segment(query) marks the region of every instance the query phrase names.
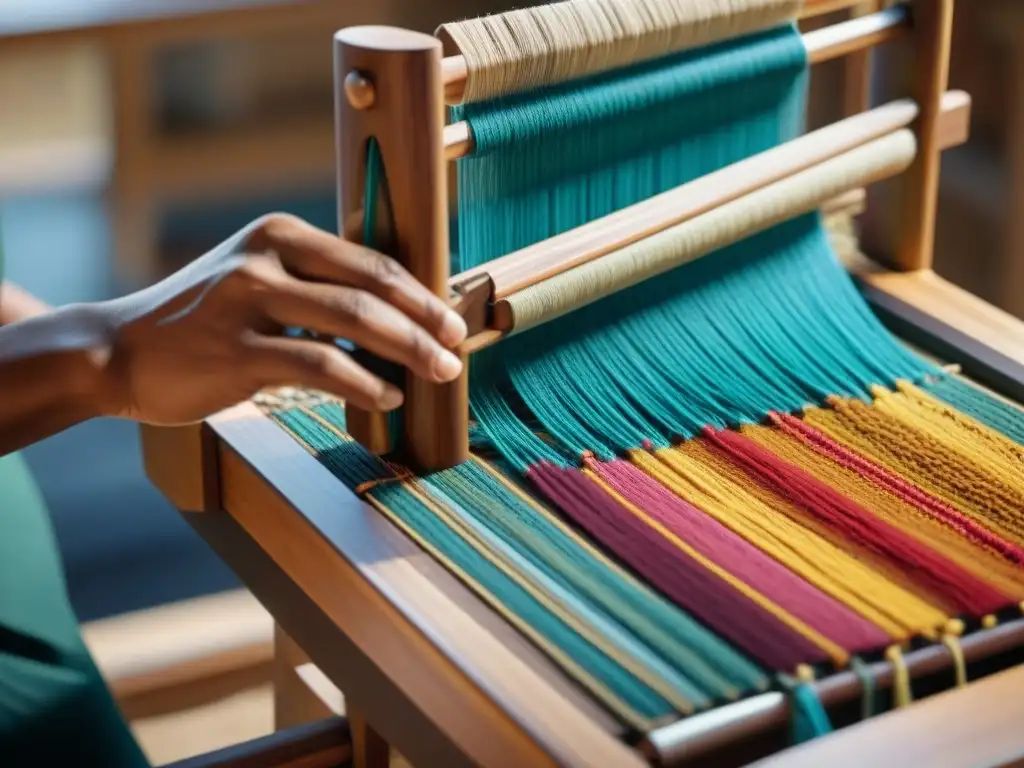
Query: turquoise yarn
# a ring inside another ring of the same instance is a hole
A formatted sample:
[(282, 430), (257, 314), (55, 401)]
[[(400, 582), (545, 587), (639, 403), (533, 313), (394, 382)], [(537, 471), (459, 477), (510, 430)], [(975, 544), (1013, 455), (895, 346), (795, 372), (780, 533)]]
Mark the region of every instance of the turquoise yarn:
[[(818, 216), (809, 214), (510, 339), (473, 357), (471, 369), (471, 406), (485, 440), (519, 472), (540, 461), (572, 465), (588, 450), (605, 460), (642, 445), (660, 447), (696, 435), (708, 424), (720, 428), (761, 421), (770, 410), (798, 411), (833, 394), (868, 399), (870, 387), (903, 378), (919, 381), (935, 370), (900, 347), (874, 318), (833, 255)], [(460, 113), (470, 124), (479, 152), (459, 162), (459, 250), (453, 269), (462, 270), (554, 235), (796, 137), (802, 131), (807, 75), (806, 52), (796, 29), (785, 27), (578, 83), (465, 107)]]
[(640, 582), (610, 569), (558, 526), (539, 513), (478, 464), (470, 462), (453, 469), (431, 475), (423, 480), (423, 485), (433, 493), (446, 499), (463, 516), (496, 540), (510, 546), (553, 581), (578, 595), (580, 600), (601, 612), (645, 643), (689, 683), (686, 694), (699, 708), (740, 694), (764, 689), (769, 683), (763, 671), (683, 612)]
[(560, 648), (574, 661), (585, 669), (637, 713), (651, 720), (659, 720), (675, 712), (670, 704), (547, 609), (517, 583), (492, 564), (462, 538), (452, 534), (430, 509), (399, 486), (383, 485), (371, 491), (371, 495), (388, 508), (391, 513), (443, 556), (467, 570), (486, 592), (497, 597), (500, 604), (515, 614), (527, 619), (530, 627)]
[(790, 741), (793, 746), (802, 744), (828, 734), (833, 730), (831, 722), (812, 685), (780, 675), (779, 680), (789, 700), (790, 710)]

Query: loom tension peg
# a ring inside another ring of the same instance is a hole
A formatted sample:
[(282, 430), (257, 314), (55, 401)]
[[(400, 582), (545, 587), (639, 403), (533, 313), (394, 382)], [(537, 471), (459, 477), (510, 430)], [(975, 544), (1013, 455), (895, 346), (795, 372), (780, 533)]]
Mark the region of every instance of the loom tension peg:
[(357, 70), (351, 70), (344, 79), (344, 91), (349, 104), (356, 110), (368, 110), (375, 104), (376, 94), (373, 82), (363, 73)]

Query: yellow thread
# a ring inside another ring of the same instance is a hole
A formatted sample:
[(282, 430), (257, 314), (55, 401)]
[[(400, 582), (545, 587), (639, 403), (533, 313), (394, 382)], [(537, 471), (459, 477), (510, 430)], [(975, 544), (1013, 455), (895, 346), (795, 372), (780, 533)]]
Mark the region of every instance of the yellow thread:
[(640, 452), (630, 453), (631, 460), (659, 483), (696, 506), (816, 586), (845, 604), (897, 640), (905, 639), (916, 632), (935, 637), (948, 618), (943, 612), (894, 584), (846, 552), (763, 504), (737, 484), (718, 474), (694, 457), (704, 449), (692, 441), (679, 448), (659, 450), (653, 457)]
[[(578, 532), (568, 526), (548, 509), (526, 493), (480, 457), (471, 454), (470, 459), (540, 516), (553, 526), (557, 528), (568, 538), (592, 557), (623, 580), (646, 589), (650, 586), (637, 580), (634, 576), (593, 546), (589, 541), (581, 537)], [(714, 677), (723, 692), (724, 699), (738, 699), (742, 693), (739, 689), (729, 684), (711, 665), (701, 664), (705, 676)], [(765, 691), (769, 685), (765, 683), (758, 688)], [(699, 663), (694, 658), (690, 663)]]
[(875, 408), (945, 446), (951, 451), (973, 459), (979, 464), (995, 472), (1003, 479), (1014, 478), (1018, 485), (1024, 481), (1024, 454), (1019, 446), (999, 436), (987, 427), (973, 421), (906, 382), (898, 382), (900, 392), (894, 393), (879, 387), (873, 389)]
[(1018, 598), (1024, 595), (1024, 570), (990, 548), (970, 540), (936, 518), (886, 491), (871, 480), (819, 453), (798, 439), (776, 429), (760, 426), (745, 426), (740, 429), (742, 434), (770, 451), (779, 458), (795, 465), (868, 510), (884, 521), (918, 540), (1008, 596)]
[(831, 409), (808, 409), (803, 417), (805, 421), (834, 440), (881, 464), (889, 470), (978, 520), (1000, 534), (1019, 543), (1024, 543), (1024, 517), (1019, 513), (1024, 507), (1024, 491), (1008, 485), (1001, 479), (991, 474), (968, 457), (952, 452), (929, 436), (913, 430), (879, 410), (860, 401), (831, 398)]
[(955, 618), (946, 623), (944, 630), (944, 634), (958, 637), (962, 636), (965, 630), (965, 624), (961, 619)]
[(957, 637), (948, 634), (943, 636), (942, 643), (949, 649), (953, 662), (956, 683), (956, 687), (963, 687), (967, 684), (966, 661), (960, 643)]
[(812, 642), (828, 654), (837, 665), (844, 666), (849, 657), (848, 652), (736, 577), (709, 560), (615, 491), (590, 469), (583, 469), (586, 476), (606, 493), (634, 515), (663, 536), (692, 559), (717, 576), (748, 598), (775, 616), (792, 629)]
[(893, 668), (893, 704), (895, 708), (901, 708), (910, 704), (912, 700), (911, 681), (905, 659), (899, 646), (894, 644), (885, 651), (885, 659), (890, 662)]

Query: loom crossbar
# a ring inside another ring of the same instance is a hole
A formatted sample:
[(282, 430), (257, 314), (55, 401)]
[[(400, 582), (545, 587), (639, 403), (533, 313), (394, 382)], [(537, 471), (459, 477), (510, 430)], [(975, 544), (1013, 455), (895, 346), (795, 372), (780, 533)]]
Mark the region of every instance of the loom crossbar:
[[(896, 39), (909, 29), (911, 18), (906, 6), (901, 4), (887, 9), (809, 32), (802, 35), (810, 64), (823, 63), (859, 51), (869, 49)], [(461, 54), (443, 58), (441, 65), (446, 99), (451, 103), (458, 102), (465, 87), (468, 71), (467, 62)], [(445, 137), (445, 156), (452, 160), (472, 152), (472, 140), (465, 123), (456, 123), (446, 128)]]
[[(350, 137), (339, 148), (339, 169), (350, 182), (342, 187), (339, 215), (347, 233), (362, 216), (362, 202), (355, 193), (350, 167), (361, 167), (365, 158), (356, 137), (368, 137), (379, 131), (384, 137), (383, 157), (389, 188), (405, 208), (418, 196), (429, 198), (427, 238), (394, 220), (396, 254), (415, 277), (424, 281), (440, 296), (448, 298), (466, 318), (472, 337), (461, 349), (464, 356), (503, 337), (501, 305), (512, 293), (499, 297), (489, 273), (490, 264), (454, 282), (439, 279), (449, 268), (439, 262), (447, 253), (435, 235), (445, 230), (440, 218), (449, 199), (436, 167), (445, 163), (444, 125), (437, 140), (405, 142), (399, 125), (435, 124), (450, 85), (465, 80), (456, 57), (443, 58), (440, 40), (406, 31), (372, 27), (347, 29), (335, 36), (338, 134)], [(923, 70), (910, 94), (918, 109), (903, 125), (912, 123), (918, 150), (902, 184), (902, 201), (910, 215), (921, 221), (904, 221), (882, 246), (902, 268), (917, 267), (929, 259), (931, 239), (926, 230), (934, 218), (938, 157), (942, 142), (941, 116), (948, 69), (948, 42), (953, 0), (911, 0), (903, 4), (805, 35), (811, 61), (865, 51), (910, 29), (921, 52)], [(404, 428), (405, 462), (424, 470), (442, 469), (461, 462), (468, 456), (468, 434), (463, 411), (468, 412), (468, 380), (465, 371), (456, 384), (432, 385), (408, 375)], [(393, 446), (385, 415), (349, 408), (352, 437), (375, 454), (391, 453)], [(552, 276), (543, 273), (534, 278), (528, 274), (511, 282), (515, 287)], [(416, 77), (399, 58), (430, 72)], [(414, 79), (430, 85), (414, 94), (409, 86)], [(429, 175), (421, 179), (413, 167), (431, 168)], [(608, 253), (612, 248), (597, 248), (591, 258)], [(805, 10), (815, 5), (821, 11), (825, 3), (805, 3)]]
[[(911, 125), (919, 114), (916, 103), (904, 99), (840, 121), (565, 233), (452, 277), (453, 290), (462, 297), (476, 290), (489, 291), (494, 304), (491, 321), (487, 327), (477, 327), (464, 348), (471, 353), (491, 345), (515, 328), (508, 297), (677, 225), (710, 212)], [(971, 100), (965, 92), (953, 91), (944, 95), (939, 145), (946, 149), (966, 140)]]
[[(871, 48), (894, 39), (908, 28), (909, 16), (904, 6), (896, 6), (887, 10), (804, 34), (803, 40), (812, 64), (820, 63)], [(445, 126), (443, 134), (445, 158), (452, 161), (470, 155), (474, 150), (474, 141), (469, 125), (465, 120)], [(459, 56), (445, 57), (442, 63), (442, 75), (446, 90), (459, 87), (466, 79), (466, 62)]]

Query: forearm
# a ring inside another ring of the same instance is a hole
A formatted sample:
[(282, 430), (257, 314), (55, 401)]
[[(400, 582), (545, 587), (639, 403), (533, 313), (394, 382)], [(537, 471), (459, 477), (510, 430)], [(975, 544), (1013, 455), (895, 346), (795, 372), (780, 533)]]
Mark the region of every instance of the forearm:
[(47, 313), (53, 308), (9, 282), (0, 282), (0, 327), (11, 324)]
[(88, 306), (66, 308), (0, 327), (0, 456), (10, 453), (102, 413), (104, 386), (104, 365), (110, 337), (107, 324), (101, 312)]

